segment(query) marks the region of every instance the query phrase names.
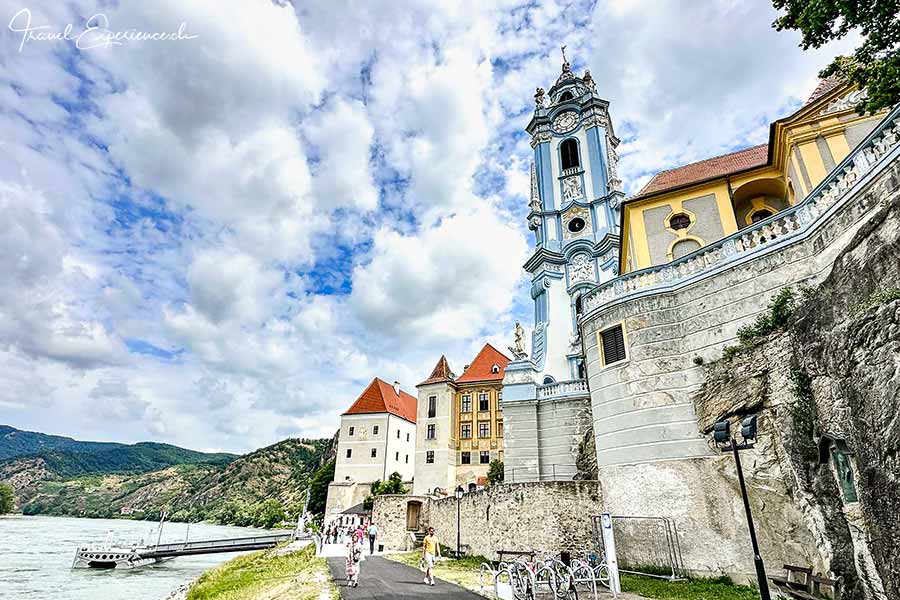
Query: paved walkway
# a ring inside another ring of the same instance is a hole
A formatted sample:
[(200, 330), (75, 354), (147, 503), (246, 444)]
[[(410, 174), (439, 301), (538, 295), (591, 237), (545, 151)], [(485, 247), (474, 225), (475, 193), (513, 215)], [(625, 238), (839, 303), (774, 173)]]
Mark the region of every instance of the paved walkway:
[(422, 571), (379, 556), (367, 557), (361, 564), (359, 584), (356, 588), (346, 587), (345, 559), (334, 557), (327, 559), (331, 574), (339, 589), (342, 600), (382, 599), (409, 600), (427, 598), (450, 600), (483, 600), (483, 597), (455, 585), (436, 579), (433, 587), (423, 583), (424, 575)]

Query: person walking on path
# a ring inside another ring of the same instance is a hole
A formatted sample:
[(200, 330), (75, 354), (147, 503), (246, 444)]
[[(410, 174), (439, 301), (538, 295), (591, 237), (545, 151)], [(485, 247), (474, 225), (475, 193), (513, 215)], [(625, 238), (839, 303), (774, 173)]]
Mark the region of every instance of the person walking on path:
[(361, 537), (353, 534), (347, 544), (346, 571), (348, 586), (353, 587), (358, 587), (359, 576), (360, 572), (360, 564), (363, 559), (363, 546)]
[(433, 527), (429, 527), (428, 534), (423, 540), (423, 564), (425, 568), (425, 577), (424, 582), (429, 585), (435, 586), (433, 570), (436, 558), (440, 556), (440, 544), (435, 535), (435, 531)]
[(374, 523), (370, 523), (367, 530), (370, 548), (370, 555), (374, 554), (375, 543), (378, 532), (378, 528)]

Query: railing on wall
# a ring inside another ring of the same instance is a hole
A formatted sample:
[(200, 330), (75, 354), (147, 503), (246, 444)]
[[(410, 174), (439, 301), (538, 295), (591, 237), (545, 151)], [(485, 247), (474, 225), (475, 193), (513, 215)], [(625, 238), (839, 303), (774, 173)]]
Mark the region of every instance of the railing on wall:
[(543, 399), (563, 397), (572, 397), (587, 396), (588, 392), (587, 383), (583, 378), (578, 380), (572, 380), (556, 382), (537, 386), (537, 399)]
[(803, 201), (768, 218), (671, 262), (626, 274), (599, 285), (584, 296), (583, 302), (585, 314), (622, 297), (635, 296), (666, 288), (716, 269), (750, 254), (780, 245), (785, 241), (800, 235), (812, 227), (818, 217), (831, 209), (878, 163), (895, 149), (900, 141), (900, 107), (896, 107), (851, 154), (846, 157)]

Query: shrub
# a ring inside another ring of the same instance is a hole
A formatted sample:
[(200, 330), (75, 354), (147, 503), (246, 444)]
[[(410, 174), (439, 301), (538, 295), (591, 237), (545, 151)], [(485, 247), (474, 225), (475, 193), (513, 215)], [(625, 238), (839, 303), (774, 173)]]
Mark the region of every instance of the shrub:
[(851, 318), (855, 318), (861, 315), (871, 307), (887, 303), (895, 300), (900, 299), (900, 288), (889, 288), (887, 289), (874, 291), (867, 299), (850, 307), (849, 311)]
[(0, 483), (0, 515), (12, 512), (14, 505), (14, 498), (13, 489), (8, 483)]
[(742, 344), (749, 344), (756, 338), (767, 335), (778, 329), (787, 325), (796, 307), (796, 301), (794, 293), (790, 288), (782, 288), (770, 302), (767, 312), (760, 314), (753, 323), (740, 328), (737, 333), (738, 337)]
[(502, 483), (504, 480), (504, 464), (502, 461), (494, 459), (490, 464), (487, 476), (489, 484), (493, 485), (497, 483)]

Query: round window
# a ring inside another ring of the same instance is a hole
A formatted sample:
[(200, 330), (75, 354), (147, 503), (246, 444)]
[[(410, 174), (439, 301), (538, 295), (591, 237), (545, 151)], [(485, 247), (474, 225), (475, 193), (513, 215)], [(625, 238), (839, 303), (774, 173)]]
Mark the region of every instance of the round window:
[(567, 225), (567, 229), (571, 232), (576, 233), (581, 232), (585, 228), (586, 224), (585, 220), (580, 217), (575, 217), (569, 221)]
[(689, 215), (682, 213), (673, 215), (670, 219), (670, 225), (671, 229), (675, 230), (679, 230), (686, 229), (690, 226), (691, 221)]

